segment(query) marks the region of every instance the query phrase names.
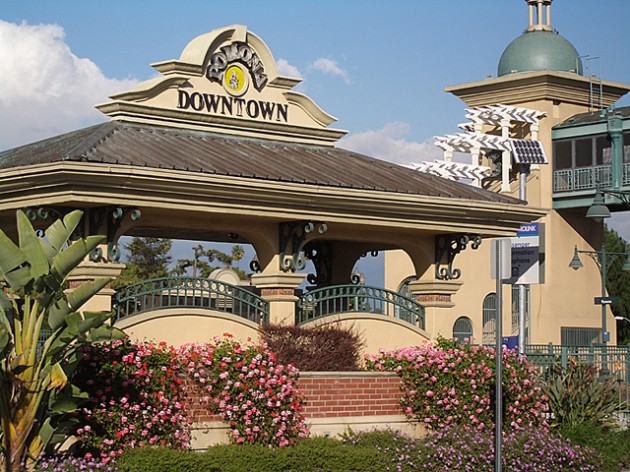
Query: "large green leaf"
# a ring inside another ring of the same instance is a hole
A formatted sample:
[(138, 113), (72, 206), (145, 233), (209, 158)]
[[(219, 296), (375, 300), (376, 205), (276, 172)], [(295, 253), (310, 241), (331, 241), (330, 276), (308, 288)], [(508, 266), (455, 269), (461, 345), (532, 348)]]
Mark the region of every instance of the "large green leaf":
[(22, 250), (0, 229), (0, 271), (13, 290), (16, 291), (24, 288), (32, 279), (26, 257)]
[(109, 283), (110, 279), (104, 278), (100, 278), (93, 281), (87, 281), (63, 297), (58, 300), (49, 308), (48, 321), (49, 326), (54, 330), (60, 327), (65, 320), (65, 316), (70, 313), (78, 310), (90, 299), (104, 287)]
[(65, 319), (71, 334), (76, 336), (80, 336), (85, 334), (92, 329), (100, 326), (111, 317), (111, 313), (103, 312), (74, 312), (66, 315)]
[(89, 331), (87, 338), (88, 341), (94, 343), (125, 339), (128, 336), (123, 331), (117, 328), (107, 325), (103, 325)]
[(49, 262), (41, 244), (41, 240), (36, 234), (27, 216), (21, 211), (17, 211), (17, 223), (19, 238), (19, 245), (28, 261), (33, 279), (37, 279), (49, 272)]
[(64, 280), (70, 273), (76, 267), (86, 258), (95, 247), (106, 238), (103, 236), (90, 236), (85, 239), (79, 240), (72, 244), (53, 258), (52, 271), (60, 280)]
[(0, 356), (3, 358), (7, 356), (5, 352), (10, 346), (12, 338), (11, 334), (7, 328), (5, 324), (0, 324)]
[(80, 222), (83, 215), (83, 212), (79, 210), (75, 210), (64, 216), (63, 220), (57, 220), (45, 230), (45, 238), (46, 242), (43, 246), (44, 251), (47, 255), (50, 262), (52, 263), (54, 256), (58, 254), (63, 248)]

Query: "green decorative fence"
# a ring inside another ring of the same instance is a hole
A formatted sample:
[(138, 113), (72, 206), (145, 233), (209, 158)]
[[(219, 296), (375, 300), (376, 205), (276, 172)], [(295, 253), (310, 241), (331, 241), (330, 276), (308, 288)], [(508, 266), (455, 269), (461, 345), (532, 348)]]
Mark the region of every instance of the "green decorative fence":
[(269, 321), (269, 303), (252, 292), (244, 288), (215, 280), (196, 277), (167, 277), (148, 280), (121, 288), (112, 296), (112, 307), (115, 321), (131, 316), (146, 312), (170, 308), (200, 308), (227, 313), (259, 323)]
[(618, 412), (621, 423), (630, 424), (630, 346), (605, 346), (601, 345), (579, 346), (544, 344), (537, 345), (526, 345), (525, 351), (528, 361), (537, 366), (543, 376), (547, 373), (552, 366), (557, 365), (565, 369), (569, 362), (575, 361), (586, 364), (593, 364), (601, 371), (603, 375), (608, 376), (618, 383), (618, 399), (619, 405)]
[(400, 319), (425, 330), (425, 318), (424, 307), (412, 299), (393, 291), (366, 285), (336, 285), (313, 290), (301, 296), (297, 301), (296, 324), (300, 324), (329, 315), (353, 312), (366, 312)]

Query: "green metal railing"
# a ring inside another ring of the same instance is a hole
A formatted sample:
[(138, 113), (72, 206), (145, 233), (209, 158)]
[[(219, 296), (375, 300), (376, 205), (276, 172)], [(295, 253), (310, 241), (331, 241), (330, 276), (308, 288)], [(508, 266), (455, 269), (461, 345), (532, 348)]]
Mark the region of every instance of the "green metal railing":
[[(595, 189), (598, 185), (602, 187), (609, 187), (612, 183), (612, 166), (608, 165), (603, 165), (599, 166), (583, 167), (559, 170), (555, 170), (553, 174), (553, 192), (562, 192)], [(622, 185), (626, 186), (630, 184), (630, 164), (624, 162), (622, 170)]]
[(296, 324), (300, 324), (329, 315), (353, 312), (364, 312), (378, 314), (403, 320), (422, 329), (425, 329), (425, 318), (424, 307), (412, 299), (393, 291), (371, 286), (361, 285), (336, 285), (313, 290), (301, 296), (297, 301)]
[(528, 361), (537, 367), (543, 377), (550, 371), (552, 366), (560, 366), (565, 370), (569, 362), (576, 361), (581, 363), (594, 365), (612, 379), (618, 383), (618, 399), (619, 405), (617, 412), (625, 423), (630, 422), (630, 346), (605, 346), (600, 345), (576, 346), (544, 344), (526, 345), (525, 351)]
[(267, 322), (269, 318), (269, 306), (268, 302), (247, 289), (215, 280), (196, 277), (168, 277), (148, 280), (121, 288), (112, 296), (112, 306), (115, 321), (131, 316), (150, 311), (171, 308), (201, 308), (228, 313), (256, 322)]

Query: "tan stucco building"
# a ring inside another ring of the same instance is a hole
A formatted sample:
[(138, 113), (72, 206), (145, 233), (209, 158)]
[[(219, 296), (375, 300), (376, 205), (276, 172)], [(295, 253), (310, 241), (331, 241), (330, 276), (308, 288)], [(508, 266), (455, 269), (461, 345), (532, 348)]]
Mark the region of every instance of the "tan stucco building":
[[(561, 197), (573, 201), (575, 205), (559, 204), (554, 180), (557, 176), (552, 143), (552, 128), (576, 115), (608, 108), (630, 90), (630, 86), (583, 75), (580, 55), (569, 42), (552, 29), (550, 22), (551, 1), (526, 0), (529, 10), (529, 28), (506, 48), (499, 62), (497, 77), (460, 85), (446, 87), (445, 91), (459, 97), (468, 108), (469, 131), (511, 139), (534, 139), (540, 142), (549, 163), (532, 163), (525, 172), (514, 155), (496, 159), (496, 148), (480, 148), (473, 137), (469, 139), (474, 163), (497, 170), (497, 175), (483, 179), (483, 187), (504, 195), (522, 197), (525, 193), (528, 206), (544, 209), (548, 213), (539, 220), (539, 281), (527, 285), (525, 303), (526, 325), (525, 341), (530, 344), (558, 343), (583, 345), (602, 342), (602, 328), (604, 323), (614, 345), (616, 337), (615, 320), (609, 308), (603, 321), (601, 306), (594, 304), (595, 297), (602, 296), (599, 268), (595, 260), (585, 260), (583, 270), (575, 271), (568, 267), (576, 249), (595, 252), (601, 249), (603, 233), (602, 223), (585, 217), (588, 207), (594, 197), (598, 170), (589, 169), (589, 185)], [(457, 257), (456, 264), (462, 275), (451, 281), (458, 286), (448, 307), (438, 308), (430, 335), (472, 337), (476, 342), (493, 343), (495, 334), (496, 300), (496, 282), (490, 278), (490, 244), (482, 244), (477, 251), (468, 251)], [(386, 253), (386, 287), (398, 290), (408, 277), (416, 277), (409, 256), (398, 251)], [(519, 305), (518, 286), (506, 285), (503, 290), (503, 337), (519, 335)], [(538, 118), (525, 124), (516, 115), (530, 112)], [(475, 119), (486, 116), (485, 121)]]

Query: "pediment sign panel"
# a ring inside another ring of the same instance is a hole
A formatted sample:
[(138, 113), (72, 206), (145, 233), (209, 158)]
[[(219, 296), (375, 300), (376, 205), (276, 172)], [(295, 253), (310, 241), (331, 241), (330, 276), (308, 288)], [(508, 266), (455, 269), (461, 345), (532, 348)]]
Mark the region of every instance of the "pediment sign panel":
[(280, 76), (273, 56), (264, 42), (244, 26), (237, 25), (213, 31), (195, 38), (186, 46), (179, 59), (151, 64), (162, 76), (142, 83), (132, 90), (114, 95), (112, 101), (97, 107), (115, 120), (149, 122), (238, 134), (308, 142), (332, 143), (344, 135), (344, 131), (328, 128), (336, 119), (322, 110), (308, 96), (292, 90), (302, 79)]

